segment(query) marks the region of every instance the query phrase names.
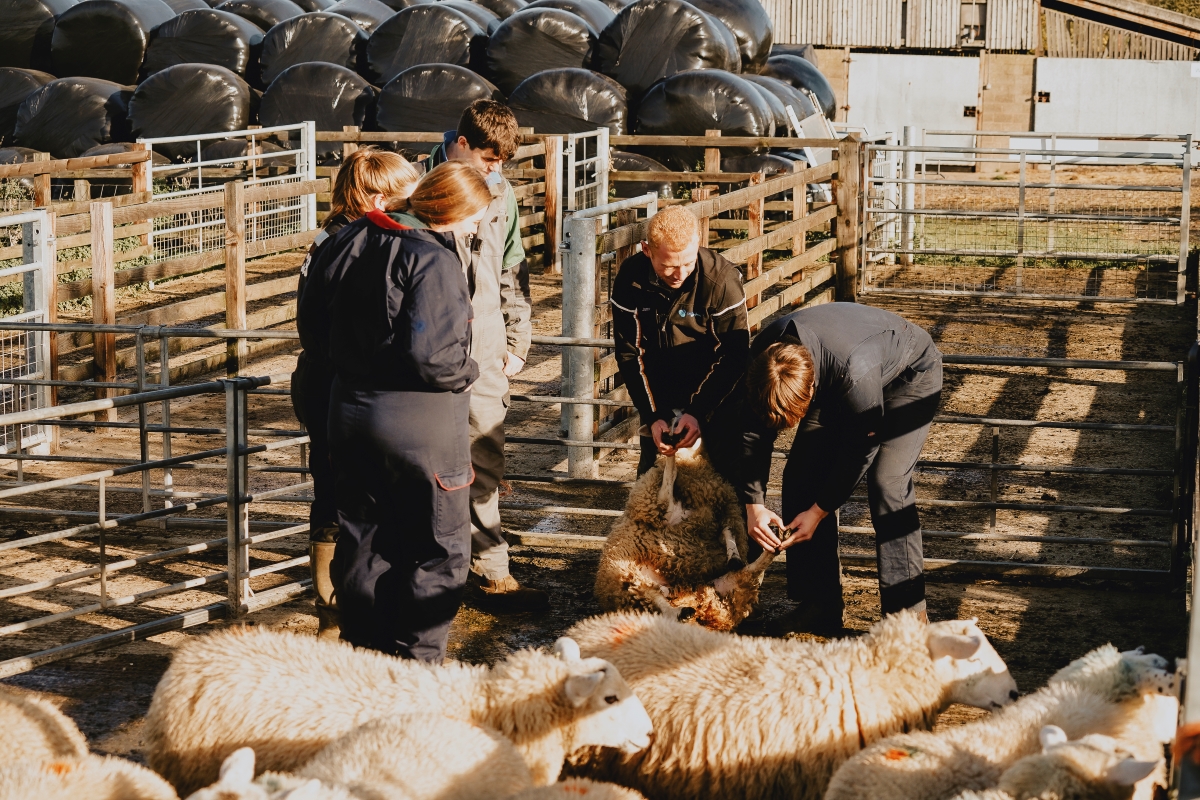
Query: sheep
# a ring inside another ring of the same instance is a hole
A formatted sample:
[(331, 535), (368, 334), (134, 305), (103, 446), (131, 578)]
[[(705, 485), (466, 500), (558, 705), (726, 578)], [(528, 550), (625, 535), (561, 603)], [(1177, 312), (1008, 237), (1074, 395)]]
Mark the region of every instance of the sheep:
[(774, 555), (766, 552), (747, 568), (748, 541), (741, 507), (733, 489), (713, 468), (698, 443), (663, 459), (640, 478), (631, 490), (623, 515), (615, 523), (604, 544), (593, 592), (605, 611), (635, 610), (656, 611), (672, 618), (691, 619), (714, 630), (731, 630), (748, 616), (757, 603), (761, 582)]
[(224, 760), (220, 768), (217, 782), (207, 787), (200, 789), (188, 796), (188, 800), (412, 800), (397, 792), (386, 794), (377, 792), (364, 795), (352, 794), (346, 787), (329, 786), (316, 779), (310, 779), (287, 773), (265, 772), (255, 778), (255, 754), (252, 748), (244, 747), (235, 751)]
[(82, 757), (51, 760), (44, 760), (37, 758), (6, 762), (0, 769), (0, 797), (26, 800), (80, 800), (178, 800), (178, 796), (168, 783), (159, 776), (138, 764), (118, 758), (86, 755)]
[(973, 620), (924, 624), (912, 610), (886, 617), (859, 639), (820, 642), (747, 637), (712, 631), (649, 614), (615, 613), (580, 622), (568, 632), (586, 654), (616, 663), (646, 707), (655, 726), (655, 738), (647, 752), (615, 758), (599, 757), (577, 764), (581, 771), (609, 778), (661, 800), (788, 797), (819, 798), (836, 767), (866, 745), (898, 731), (930, 726), (940, 711), (953, 702), (997, 709), (1016, 698), (1016, 685), (1003, 662)]
[(645, 800), (641, 794), (631, 789), (611, 783), (597, 782), (582, 778), (570, 778), (564, 781), (549, 786), (530, 789), (512, 796), (509, 800)]
[[(1142, 760), (1158, 762), (1162, 741), (1155, 736), (1157, 706), (1146, 702), (1146, 694), (1156, 695), (1159, 686), (1171, 682), (1163, 659), (1138, 652), (1120, 653), (1108, 646), (1092, 652), (1057, 673), (1046, 686), (991, 716), (938, 734), (919, 732), (900, 734), (877, 742), (843, 764), (830, 782), (824, 800), (848, 800), (852, 798), (927, 800), (949, 797), (960, 790), (982, 790), (995, 787), (1002, 773), (1020, 758), (1040, 752), (1039, 732), (1045, 725), (1059, 725), (1072, 739), (1096, 733), (1115, 737), (1125, 743), (1130, 752)], [(1151, 791), (1153, 782), (1161, 778), (1161, 770), (1139, 790), (1140, 796)]]
[(651, 723), (644, 709), (614, 666), (597, 659), (580, 660), (576, 643), (560, 638), (553, 653), (519, 650), (493, 667), (454, 664), (433, 666), (352, 648), (345, 644), (256, 628), (235, 628), (193, 640), (179, 649), (157, 687), (145, 721), (146, 761), (186, 795), (216, 780), (221, 760), (242, 746), (253, 746), (263, 770), (294, 771), (337, 737), (370, 720), (400, 713), (434, 712), (491, 728), (511, 739), (528, 763), (536, 785), (555, 782), (567, 754), (586, 746), (610, 746), (633, 752), (648, 746)]
[(1070, 742), (1065, 732), (1057, 726), (1047, 725), (1039, 733), (1042, 749), (1041, 753), (1023, 757), (1001, 775), (998, 785), (993, 789), (959, 792), (952, 800), (1130, 800), (1137, 783), (1157, 768), (1159, 762), (1135, 760), (1116, 740), (1098, 733)]
[(82, 758), (89, 753), (85, 738), (73, 721), (47, 700), (6, 688), (0, 688), (0, 749), (8, 763), (24, 760), (65, 760)]

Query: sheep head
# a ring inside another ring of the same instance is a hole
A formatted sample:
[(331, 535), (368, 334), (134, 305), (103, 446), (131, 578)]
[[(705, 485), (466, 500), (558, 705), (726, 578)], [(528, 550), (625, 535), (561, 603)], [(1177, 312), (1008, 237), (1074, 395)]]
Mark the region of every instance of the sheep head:
[(1134, 784), (1153, 773), (1159, 762), (1136, 760), (1111, 737), (1095, 734), (1086, 736), (1076, 741), (1069, 741), (1064, 731), (1057, 726), (1047, 725), (1040, 732), (1042, 753), (1020, 759), (1001, 776), (998, 788), (1016, 800), (1031, 800), (1035, 798), (1057, 798), (1061, 800), (1081, 800), (1088, 797), (1097, 800), (1126, 800), (1133, 795)]
[(611, 747), (626, 753), (636, 753), (649, 746), (653, 726), (645, 709), (613, 664), (598, 658), (581, 658), (578, 644), (568, 637), (562, 637), (555, 643), (554, 651), (568, 667), (569, 675), (563, 685), (564, 698), (577, 712), (571, 745), (573, 749), (588, 747)]
[(986, 636), (978, 627), (976, 619), (931, 623), (927, 630), (927, 643), (935, 670), (943, 686), (947, 687), (948, 701), (991, 710), (1002, 707), (1014, 701), (1018, 696), (1016, 684), (1003, 660), (991, 645)]
[(1114, 702), (1118, 702), (1151, 696), (1177, 699), (1182, 682), (1182, 669), (1177, 669), (1169, 660), (1158, 655), (1145, 653), (1143, 648), (1120, 652), (1110, 644), (1095, 649), (1075, 660), (1054, 674), (1048, 682), (1075, 684), (1101, 695)]

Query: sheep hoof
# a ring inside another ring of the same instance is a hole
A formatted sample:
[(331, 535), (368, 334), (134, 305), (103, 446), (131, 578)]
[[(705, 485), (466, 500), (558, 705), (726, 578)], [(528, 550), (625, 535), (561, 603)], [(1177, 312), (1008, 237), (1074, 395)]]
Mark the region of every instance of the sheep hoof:
[(746, 565), (743, 559), (739, 557), (734, 557), (729, 560), (728, 565), (729, 571), (739, 571), (745, 568)]
[(696, 615), (696, 609), (691, 607), (685, 607), (680, 609), (677, 618), (678, 621), (683, 622), (693, 619)]

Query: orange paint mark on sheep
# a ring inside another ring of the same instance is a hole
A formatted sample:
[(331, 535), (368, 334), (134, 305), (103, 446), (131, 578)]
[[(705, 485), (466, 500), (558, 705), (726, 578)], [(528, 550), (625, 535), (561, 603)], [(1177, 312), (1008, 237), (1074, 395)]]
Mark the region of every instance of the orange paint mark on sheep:
[(891, 748), (885, 752), (885, 758), (892, 761), (897, 761), (906, 759), (910, 757), (910, 754), (905, 750), (895, 748)]
[(74, 770), (74, 765), (66, 762), (52, 762), (45, 765), (46, 772), (60, 776), (68, 774)]
[(589, 794), (588, 786), (568, 784), (563, 784), (561, 788), (563, 792), (578, 794), (582, 796)]
[(622, 624), (614, 627), (610, 633), (610, 639), (613, 644), (618, 644), (622, 643), (628, 634), (632, 632), (631, 626)]

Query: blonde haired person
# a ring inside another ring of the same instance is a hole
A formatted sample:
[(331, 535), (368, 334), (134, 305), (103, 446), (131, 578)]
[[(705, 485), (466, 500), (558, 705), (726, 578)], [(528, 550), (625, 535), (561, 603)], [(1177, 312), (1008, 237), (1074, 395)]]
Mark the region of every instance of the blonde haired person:
[[(306, 426), (310, 436), (309, 465), (314, 487), (309, 515), (310, 535), (310, 568), (316, 594), (315, 602), (318, 619), (318, 635), (335, 639), (339, 636), (337, 610), (330, 570), (338, 528), (335, 500), (335, 467), (330, 456), (326, 433), (330, 391), (333, 380), (333, 369), (328, 360), (326, 346), (302, 349), (291, 384), (293, 403), (297, 416)], [(365, 146), (351, 154), (338, 171), (331, 196), (330, 213), (317, 235), (301, 268), (297, 296), (299, 302), (310, 282), (318, 295), (327, 289), (328, 275), (309, 275), (312, 262), (344, 226), (374, 210), (384, 210), (388, 203), (409, 196), (421, 175), (421, 171), (398, 154)], [(302, 344), (305, 332), (301, 325)]]
[[(788, 595), (800, 604), (783, 623), (790, 630), (835, 635), (841, 631), (844, 606), (838, 550), (837, 511), (864, 475), (876, 541), (881, 608), (885, 615), (909, 608), (926, 615), (921, 528), (913, 488), (913, 471), (939, 405), (942, 382), (942, 356), (927, 331), (888, 311), (852, 303), (833, 303), (794, 311), (756, 335), (747, 374), (742, 495), (746, 505), (748, 534), (762, 546), (773, 551), (787, 549)], [(773, 447), (779, 431), (798, 425), (783, 473), (782, 517), (765, 507), (765, 487), (771, 471)]]
[(638, 475), (650, 469), (658, 455), (671, 455), (677, 447), (688, 447), (701, 436), (716, 470), (735, 485), (741, 452), (741, 433), (734, 392), (745, 370), (749, 345), (748, 321), (741, 273), (718, 253), (701, 246), (698, 221), (690, 211), (678, 205), (661, 210), (650, 220), (640, 252), (621, 263), (610, 297), (617, 361), (626, 386), (644, 424)]
[(333, 568), (341, 617), (341, 638), (356, 646), (435, 663), (443, 660), (449, 626), (458, 609), (470, 558), (469, 489), (472, 477), (468, 432), (469, 389), (480, 373), (470, 354), (472, 312), (467, 283), (455, 240), (476, 230), (492, 198), (482, 174), (465, 164), (445, 164), (424, 176), (407, 199), (391, 203), (392, 211), (373, 210), (344, 229), (314, 261), (313, 269), (340, 277), (323, 297), (305, 293), (300, 310), (302, 323), (328, 318), (328, 355), (336, 370), (328, 419), (329, 441), (337, 469), (337, 507), (340, 523)]

